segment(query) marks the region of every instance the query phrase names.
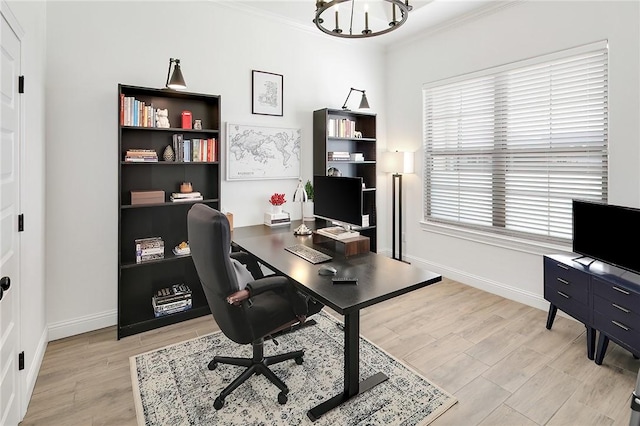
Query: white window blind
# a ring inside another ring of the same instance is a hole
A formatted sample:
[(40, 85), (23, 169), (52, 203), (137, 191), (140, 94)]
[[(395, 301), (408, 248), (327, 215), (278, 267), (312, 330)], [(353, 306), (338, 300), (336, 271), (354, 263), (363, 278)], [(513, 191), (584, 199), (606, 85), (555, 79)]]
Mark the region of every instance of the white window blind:
[(607, 201), (608, 90), (607, 51), (606, 41), (596, 44), (424, 86), (423, 91), (424, 137), (424, 217), (426, 221), (440, 222), (539, 240), (564, 242), (572, 238), (572, 198)]

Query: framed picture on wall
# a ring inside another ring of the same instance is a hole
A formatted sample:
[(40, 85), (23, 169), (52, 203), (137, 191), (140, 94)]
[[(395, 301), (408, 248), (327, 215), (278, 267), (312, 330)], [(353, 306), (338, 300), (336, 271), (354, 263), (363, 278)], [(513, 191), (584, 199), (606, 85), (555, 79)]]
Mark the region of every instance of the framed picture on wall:
[(256, 70), (252, 70), (252, 113), (262, 115), (283, 116), (283, 75)]

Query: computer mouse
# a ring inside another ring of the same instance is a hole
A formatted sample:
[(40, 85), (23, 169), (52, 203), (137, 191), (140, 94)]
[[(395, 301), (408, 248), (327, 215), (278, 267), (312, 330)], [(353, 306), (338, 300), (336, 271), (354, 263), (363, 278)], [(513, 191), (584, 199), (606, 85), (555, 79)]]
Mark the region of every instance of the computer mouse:
[(319, 267), (318, 273), (321, 275), (335, 275), (337, 272), (336, 268), (332, 267), (334, 266), (327, 265), (323, 265)]

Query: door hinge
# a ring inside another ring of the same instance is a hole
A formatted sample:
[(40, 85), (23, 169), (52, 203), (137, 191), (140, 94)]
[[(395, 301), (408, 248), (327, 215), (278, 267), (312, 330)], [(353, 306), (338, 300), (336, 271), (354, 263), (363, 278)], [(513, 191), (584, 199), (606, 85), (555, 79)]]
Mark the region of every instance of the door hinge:
[(25, 366), (24, 351), (23, 351), (19, 353), (18, 365), (18, 369), (20, 370), (24, 370)]
[(24, 230), (24, 214), (20, 214), (19, 216), (18, 214), (18, 232), (23, 232)]
[(24, 92), (24, 76), (19, 76), (18, 87), (18, 93), (23, 94)]

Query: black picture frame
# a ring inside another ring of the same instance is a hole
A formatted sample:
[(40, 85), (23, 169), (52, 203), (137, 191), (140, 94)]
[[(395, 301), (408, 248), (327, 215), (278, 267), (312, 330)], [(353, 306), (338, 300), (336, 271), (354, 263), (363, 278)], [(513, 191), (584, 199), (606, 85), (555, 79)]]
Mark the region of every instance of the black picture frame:
[(283, 116), (283, 75), (274, 73), (256, 70), (252, 70), (252, 113), (260, 115)]

